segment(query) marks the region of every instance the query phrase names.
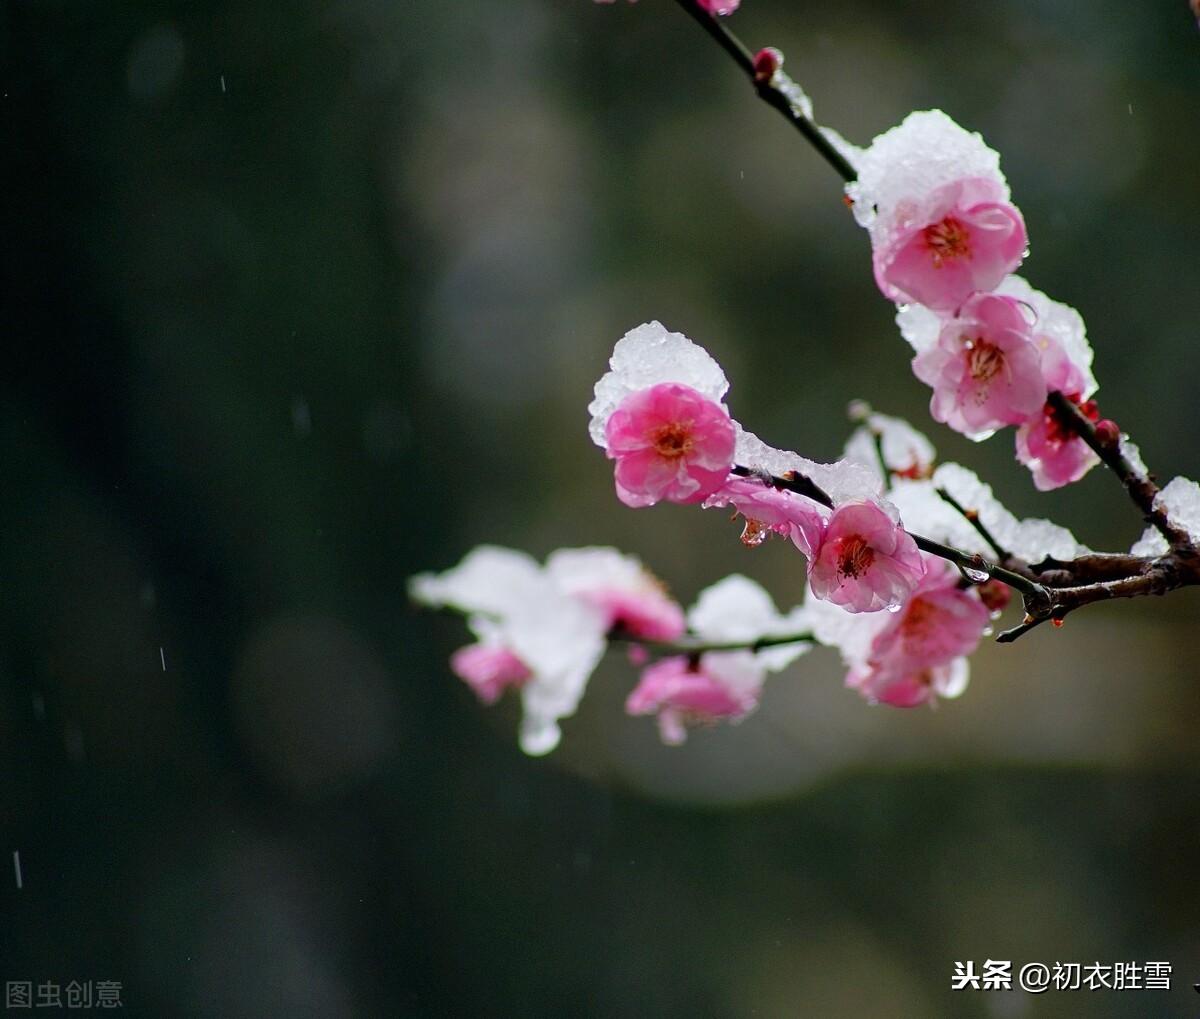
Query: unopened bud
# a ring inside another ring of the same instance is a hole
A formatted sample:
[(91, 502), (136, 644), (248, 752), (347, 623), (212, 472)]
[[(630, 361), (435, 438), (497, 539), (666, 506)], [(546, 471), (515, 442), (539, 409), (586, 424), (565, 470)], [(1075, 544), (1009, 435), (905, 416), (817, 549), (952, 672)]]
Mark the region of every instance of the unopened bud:
[(1116, 423), (1110, 419), (1105, 418), (1096, 423), (1095, 429), (1097, 438), (1102, 445), (1110, 447), (1116, 447), (1120, 440), (1121, 435), (1120, 430)]
[(783, 54), (777, 49), (773, 47), (767, 47), (758, 51), (754, 58), (753, 64), (755, 81), (761, 83), (769, 82), (778, 70), (782, 67), (784, 60)]
[(989, 580), (975, 588), (982, 602), (992, 613), (997, 614), (1003, 611), (1011, 601), (1012, 595), (1011, 589), (1000, 581)]
[(856, 423), (860, 423), (865, 422), (872, 412), (870, 404), (863, 400), (859, 399), (855, 399), (850, 402), (847, 407), (847, 416), (850, 421)]

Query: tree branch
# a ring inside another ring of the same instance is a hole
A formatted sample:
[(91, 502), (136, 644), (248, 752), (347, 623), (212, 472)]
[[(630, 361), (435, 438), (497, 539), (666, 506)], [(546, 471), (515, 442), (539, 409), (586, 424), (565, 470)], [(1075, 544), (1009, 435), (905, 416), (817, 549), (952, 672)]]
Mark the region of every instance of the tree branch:
[(1188, 534), (1170, 521), (1166, 513), (1154, 504), (1160, 489), (1150, 477), (1136, 468), (1121, 448), (1120, 439), (1101, 435), (1094, 424), (1085, 416), (1076, 404), (1061, 392), (1055, 391), (1049, 394), (1048, 400), (1062, 422), (1080, 437), (1119, 479), (1148, 522), (1157, 528), (1173, 549), (1192, 547)]
[(770, 76), (760, 74), (755, 62), (755, 56), (722, 20), (706, 11), (694, 0), (677, 0), (679, 6), (699, 24), (733, 60), (749, 79), (759, 97), (786, 118), (846, 182), (854, 181), (857, 175), (854, 168), (781, 86), (790, 81), (781, 70)]
[(815, 643), (814, 634), (807, 632), (793, 634), (762, 637), (752, 641), (707, 641), (694, 637), (683, 637), (674, 641), (649, 640), (626, 632), (618, 628), (609, 633), (608, 638), (611, 642), (621, 642), (635, 644), (666, 655), (680, 654), (692, 656), (710, 652), (721, 652), (745, 650), (755, 652), (773, 647), (799, 643)]

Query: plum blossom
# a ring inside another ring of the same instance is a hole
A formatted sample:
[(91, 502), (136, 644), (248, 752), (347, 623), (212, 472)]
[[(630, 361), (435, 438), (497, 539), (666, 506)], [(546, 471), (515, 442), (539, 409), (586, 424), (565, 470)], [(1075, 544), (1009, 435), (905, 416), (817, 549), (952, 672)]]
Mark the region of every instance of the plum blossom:
[(933, 388), (930, 409), (933, 418), (972, 438), (982, 438), (1003, 425), (1022, 423), (1043, 407), (1047, 392), (1039, 353), (1020, 303), (1012, 298), (981, 293), (966, 302), (957, 316), (945, 321), (935, 345), (915, 355), (912, 363), (914, 374)]
[(875, 634), (864, 661), (856, 664), (847, 677), (847, 684), (871, 700), (904, 707), (930, 702), (936, 696), (955, 696), (962, 691), (945, 683), (954, 674), (936, 671), (969, 654), (976, 649), (989, 623), (991, 612), (975, 588), (960, 588), (958, 571), (943, 560), (928, 558), (926, 575), (899, 612), (890, 615), (884, 628)]
[(484, 702), (493, 702), (507, 689), (519, 689), (523, 712), (519, 735), (523, 751), (538, 756), (554, 750), (561, 737), (559, 721), (575, 712), (588, 680), (605, 649), (606, 617), (600, 609), (565, 593), (529, 555), (493, 546), (482, 546), (470, 552), (458, 566), (440, 574), (421, 574), (411, 579), (409, 592), (415, 601), (433, 607), (451, 607), (468, 614), (468, 625), (480, 642), (458, 651), (451, 664)]
[(731, 506), (745, 519), (742, 542), (751, 547), (759, 545), (772, 533), (788, 538), (804, 555), (811, 556), (818, 545), (824, 530), (824, 514), (817, 504), (791, 491), (777, 489), (767, 481), (755, 477), (745, 478), (731, 479), (704, 502), (703, 508), (719, 508)]
[[(708, 651), (693, 659), (686, 656), (672, 656), (647, 668), (626, 701), (626, 711), (632, 715), (656, 714), (663, 742), (674, 745), (684, 742), (689, 725), (713, 724), (720, 720), (738, 721), (757, 708), (766, 674), (784, 669), (810, 648), (807, 642), (798, 641), (759, 650)], [(799, 607), (780, 615), (767, 593), (758, 584), (741, 575), (732, 575), (704, 590), (688, 614), (689, 629), (701, 640), (712, 643), (752, 642), (764, 638), (802, 635), (808, 630), (807, 612)]]
[(816, 554), (809, 559), (808, 574), (810, 590), (816, 597), (830, 601), (852, 612), (872, 612), (901, 605), (925, 574), (924, 562), (911, 536), (878, 503), (866, 501), (841, 505), (835, 510), (827, 524)]
[(846, 189), (856, 220), (870, 231), (876, 279), (883, 293), (893, 300), (921, 303), (937, 310), (952, 311), (974, 292), (991, 290), (1022, 260), (1026, 239), (1025, 228), (1018, 210), (1009, 203), (1009, 190), (999, 167), (999, 157), (978, 135), (966, 131), (940, 110), (913, 112), (899, 125), (878, 136), (857, 158), (857, 177)]
[[(1040, 491), (1049, 491), (1080, 480), (1100, 461), (1098, 457), (1061, 416), (1057, 409), (1048, 401), (1039, 413), (1021, 425), (1015, 434), (1016, 458), (1030, 469), (1035, 487)], [(1099, 411), (1095, 401), (1074, 401), (1085, 417), (1094, 422), (1099, 421)]]
[(935, 310), (953, 311), (974, 293), (991, 291), (1022, 261), (1028, 238), (1020, 211), (1004, 199), (1005, 190), (997, 181), (986, 178), (968, 178), (947, 183), (920, 199), (922, 213), (891, 234), (887, 242), (874, 246), (873, 259), (876, 281), (884, 295), (897, 302), (916, 302)]
[(639, 683), (626, 699), (625, 710), (630, 715), (656, 714), (662, 742), (669, 745), (680, 745), (686, 740), (687, 725), (712, 724), (721, 719), (739, 720), (756, 708), (761, 688), (761, 678), (756, 670), (737, 667), (703, 658), (694, 661), (685, 656), (671, 656), (651, 665), (643, 671)]
[(617, 462), (615, 471), (618, 497), (629, 506), (647, 506), (663, 499), (679, 502), (701, 502), (722, 485), (733, 462), (737, 430), (722, 402), (729, 385), (717, 362), (702, 348), (654, 320), (628, 332), (614, 347), (609, 370), (596, 384), (594, 400), (589, 404), (591, 439)]
[(489, 644), (482, 641), (459, 649), (452, 654), (450, 664), (452, 671), (467, 683), (485, 705), (494, 704), (507, 689), (518, 689), (533, 676), (529, 667), (509, 649), (500, 644)]
[(607, 630), (619, 629), (627, 636), (662, 641), (674, 640), (683, 634), (686, 624), (682, 607), (668, 595), (661, 582), (648, 571), (636, 557), (624, 555), (614, 548), (591, 547), (587, 548), (555, 550), (546, 560), (546, 573), (564, 593), (583, 600), (601, 611)]
[(683, 383), (665, 382), (628, 395), (608, 420), (605, 433), (608, 458), (616, 460), (615, 479), (619, 500), (632, 507), (650, 506), (662, 500), (680, 503), (701, 502), (719, 488), (728, 477), (735, 449), (735, 432), (727, 410)]
[(872, 703), (884, 703), (897, 707), (914, 707), (924, 704), (934, 704), (938, 698), (951, 699), (960, 696), (966, 689), (969, 679), (969, 663), (964, 656), (949, 662), (925, 667), (906, 674), (893, 676), (871, 670), (853, 670), (847, 675), (846, 686), (857, 690)]

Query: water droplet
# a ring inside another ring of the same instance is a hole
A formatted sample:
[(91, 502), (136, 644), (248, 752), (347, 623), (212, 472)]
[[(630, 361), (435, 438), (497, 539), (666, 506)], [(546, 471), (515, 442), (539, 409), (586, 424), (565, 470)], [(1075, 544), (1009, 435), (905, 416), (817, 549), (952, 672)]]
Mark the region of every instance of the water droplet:
[(986, 572), (981, 570), (970, 568), (964, 568), (963, 572), (970, 581), (977, 584), (981, 584), (985, 583), (990, 579), (990, 575)]
[(758, 547), (766, 540), (770, 533), (770, 529), (758, 521), (747, 519), (746, 523), (741, 536), (741, 542), (748, 547)]

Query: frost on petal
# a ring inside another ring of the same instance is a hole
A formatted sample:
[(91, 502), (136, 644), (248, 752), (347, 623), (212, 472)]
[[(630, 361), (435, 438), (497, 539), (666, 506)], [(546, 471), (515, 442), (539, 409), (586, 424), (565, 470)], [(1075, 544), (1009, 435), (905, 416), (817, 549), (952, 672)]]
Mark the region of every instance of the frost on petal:
[(881, 493), (882, 487), (877, 473), (861, 463), (847, 459), (830, 464), (817, 463), (792, 452), (775, 449), (735, 423), (737, 431), (735, 461), (738, 465), (777, 476), (782, 476), (793, 471), (808, 478), (829, 495), (836, 505), (852, 501), (877, 499)]
[(978, 512), (980, 520), (1006, 551), (1030, 563), (1037, 563), (1048, 556), (1064, 560), (1073, 559), (1090, 551), (1076, 540), (1069, 530), (1043, 519), (1017, 519), (994, 496), (991, 487), (985, 484), (970, 470), (954, 463), (946, 463), (938, 467), (932, 479), (934, 486), (944, 488), (964, 507)]
[(522, 749), (532, 755), (546, 754), (557, 745), (559, 737), (558, 720), (574, 714), (587, 684), (606, 647), (604, 620), (600, 613), (586, 604), (564, 596), (551, 586), (541, 596), (517, 607), (503, 622), (505, 644), (531, 669), (532, 677), (520, 688), (524, 714), (520, 734)]
[(1169, 546), (1165, 538), (1157, 528), (1151, 526), (1146, 528), (1142, 535), (1130, 550), (1133, 555), (1145, 557), (1156, 557), (1165, 555), (1169, 550)]
[(917, 302), (933, 309), (953, 311), (974, 293), (992, 291), (1023, 259), (1027, 241), (1026, 227), (1019, 211), (1003, 198), (1003, 187), (989, 178), (967, 178), (945, 184), (924, 195), (910, 196), (915, 211), (908, 227), (895, 229), (886, 243), (873, 236), (873, 266), (877, 284), (884, 295), (895, 301)]
[(413, 578), (409, 588), (415, 600), (434, 607), (450, 606), (469, 613), (468, 624), (485, 649), (458, 656), (454, 669), (486, 700), (510, 687), (519, 686), (524, 712), (520, 737), (522, 748), (529, 754), (544, 754), (556, 747), (559, 737), (558, 721), (575, 711), (590, 676), (605, 649), (607, 624), (601, 610), (562, 591), (531, 557), (516, 551), (484, 545), (469, 553), (458, 566), (439, 575), (426, 574)]
[(550, 555), (546, 564), (547, 575), (566, 594), (579, 598), (599, 609), (604, 616), (607, 629), (618, 626), (630, 635), (652, 640), (673, 640), (683, 633), (685, 626), (683, 610), (666, 592), (662, 584), (636, 558), (609, 547), (587, 547), (574, 549), (559, 549)]
[(412, 577), (409, 583), (409, 592), (413, 600), (433, 608), (451, 607), (467, 613), (502, 614), (516, 601), (530, 596), (544, 584), (539, 563), (526, 553), (497, 546), (483, 545), (472, 550), (459, 565), (440, 574), (425, 573)]
[(926, 205), (930, 196), (939, 188), (964, 179), (990, 180), (996, 187), (996, 200), (1006, 201), (1010, 194), (999, 168), (999, 155), (985, 144), (979, 134), (967, 132), (940, 110), (913, 112), (899, 125), (876, 137), (860, 158), (857, 179), (847, 187), (856, 219), (871, 231), (873, 247), (887, 246), (902, 232), (928, 221)]
[(1189, 479), (1182, 477), (1176, 477), (1163, 488), (1155, 498), (1155, 507), (1165, 512), (1172, 523), (1186, 531), (1193, 543), (1200, 544), (1200, 485)]
[(911, 531), (967, 552), (980, 554), (991, 557), (993, 552), (969, 521), (937, 494), (936, 485), (928, 480), (896, 479), (888, 496), (897, 507), (905, 524)]
[[(766, 637), (788, 636), (808, 632), (809, 626), (806, 610), (800, 605), (785, 614), (779, 613), (768, 593), (757, 583), (742, 575), (734, 574), (705, 589), (687, 613), (688, 627), (699, 637), (708, 642), (751, 642)], [(769, 671), (780, 671), (809, 650), (810, 645), (804, 641), (750, 653), (751, 657)]]
[(594, 399), (587, 408), (591, 416), (589, 432), (595, 445), (607, 448), (606, 429), (609, 417), (630, 394), (664, 382), (676, 382), (687, 386), (715, 402), (721, 402), (729, 388), (728, 381), (716, 361), (702, 348), (682, 334), (670, 332), (659, 322), (653, 320), (630, 331), (616, 344), (610, 360), (610, 370), (596, 383)]
[(1143, 480), (1149, 477), (1149, 470), (1140, 453), (1140, 449), (1126, 435), (1122, 435), (1119, 441), (1119, 452), (1128, 461), (1136, 477)]
[(836, 604), (816, 597), (810, 589), (805, 604), (808, 621), (815, 638), (820, 644), (838, 649), (846, 665), (865, 664), (874, 638), (888, 625), (890, 613), (862, 613), (852, 612)]
[(943, 316), (919, 304), (900, 305), (897, 312), (896, 322), (904, 339), (910, 344), (916, 354), (920, 354), (936, 345), (945, 321)]
[(926, 437), (902, 419), (872, 412), (866, 419), (865, 424), (854, 431), (847, 442), (844, 452), (845, 458), (866, 465), (885, 483), (880, 466), (880, 453), (889, 472), (900, 477), (919, 478), (929, 474), (936, 459), (936, 450)]
[(1048, 386), (1085, 401), (1096, 392), (1098, 386), (1092, 371), (1093, 351), (1087, 338), (1085, 325), (1081, 316), (1073, 307), (1053, 300), (1034, 288), (1020, 275), (1010, 275), (996, 289), (996, 293), (1017, 299), (1032, 310), (1036, 319), (1032, 329), (1035, 343), (1042, 356)]

